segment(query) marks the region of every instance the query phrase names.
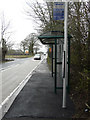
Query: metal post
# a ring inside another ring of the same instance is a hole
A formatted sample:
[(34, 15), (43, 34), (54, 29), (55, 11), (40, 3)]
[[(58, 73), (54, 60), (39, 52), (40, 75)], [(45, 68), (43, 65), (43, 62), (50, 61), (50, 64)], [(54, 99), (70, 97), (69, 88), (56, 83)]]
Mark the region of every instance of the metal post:
[(53, 76), (53, 43), (52, 45), (52, 78)]
[(70, 85), (69, 87), (70, 81), (70, 38), (68, 38), (68, 93), (70, 90)]
[(62, 108), (66, 108), (66, 90), (67, 76), (67, 18), (68, 6), (68, 2), (65, 2), (65, 15), (64, 20), (65, 18), (64, 23), (64, 47), (65, 61), (65, 67), (64, 65), (65, 69), (65, 75), (63, 79), (63, 99)]
[(56, 93), (57, 81), (57, 39), (55, 39), (55, 93)]

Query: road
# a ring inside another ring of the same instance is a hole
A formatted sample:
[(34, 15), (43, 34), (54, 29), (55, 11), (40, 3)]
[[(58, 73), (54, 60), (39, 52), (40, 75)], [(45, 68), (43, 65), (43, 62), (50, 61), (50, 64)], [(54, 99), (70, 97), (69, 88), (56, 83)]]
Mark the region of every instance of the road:
[(2, 83), (2, 100), (3, 102), (11, 92), (18, 86), (20, 82), (22, 82), (29, 73), (37, 66), (40, 61), (41, 60), (34, 60), (32, 56), (31, 58), (18, 59), (12, 62), (7, 62), (9, 63), (2, 64), (2, 69), (0, 69), (0, 74), (2, 74), (2, 82), (1, 84), (0, 82), (0, 87)]
[(19, 64), (26, 60), (27, 59), (31, 59), (29, 58), (12, 58), (14, 61), (7, 62), (0, 64), (0, 70), (3, 69), (3, 70), (9, 68), (7, 67), (11, 67), (13, 65)]

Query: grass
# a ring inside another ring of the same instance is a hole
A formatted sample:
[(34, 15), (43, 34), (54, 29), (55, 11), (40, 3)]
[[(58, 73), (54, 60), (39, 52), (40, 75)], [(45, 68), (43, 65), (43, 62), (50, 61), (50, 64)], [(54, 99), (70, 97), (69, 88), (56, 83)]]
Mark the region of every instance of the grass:
[(14, 58), (28, 58), (34, 56), (32, 55), (6, 55), (5, 57), (5, 61), (0, 61), (0, 63), (11, 62), (9, 61), (14, 61), (13, 57)]
[(28, 58), (34, 56), (32, 55), (7, 55), (5, 56), (6, 60), (8, 58)]
[(15, 61), (12, 59), (5, 59), (5, 61), (0, 61), (0, 63), (4, 63), (6, 62)]

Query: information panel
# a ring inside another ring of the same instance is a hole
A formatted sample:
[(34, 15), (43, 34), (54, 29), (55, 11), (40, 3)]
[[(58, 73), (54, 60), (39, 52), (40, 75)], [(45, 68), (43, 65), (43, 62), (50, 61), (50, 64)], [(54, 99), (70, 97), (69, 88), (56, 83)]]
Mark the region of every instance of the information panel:
[(64, 20), (64, 2), (54, 2), (53, 9), (53, 20)]

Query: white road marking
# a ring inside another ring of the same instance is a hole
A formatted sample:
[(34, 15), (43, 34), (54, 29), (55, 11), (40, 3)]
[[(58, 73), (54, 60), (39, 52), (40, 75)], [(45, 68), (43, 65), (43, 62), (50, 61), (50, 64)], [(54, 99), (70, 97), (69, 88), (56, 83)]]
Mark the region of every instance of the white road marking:
[[(36, 67), (34, 67), (32, 71), (27, 75), (23, 81), (19, 83), (19, 84), (10, 94), (0, 105), (0, 119), (2, 119), (2, 118), (6, 113), (10, 107), (17, 96), (25, 85), (31, 77), (33, 72), (35, 71), (35, 70), (41, 63), (44, 59), (44, 58), (41, 60), (40, 61)], [(18, 63), (18, 65), (19, 65), (19, 64)], [(9, 69), (10, 69), (10, 68), (9, 67)]]

